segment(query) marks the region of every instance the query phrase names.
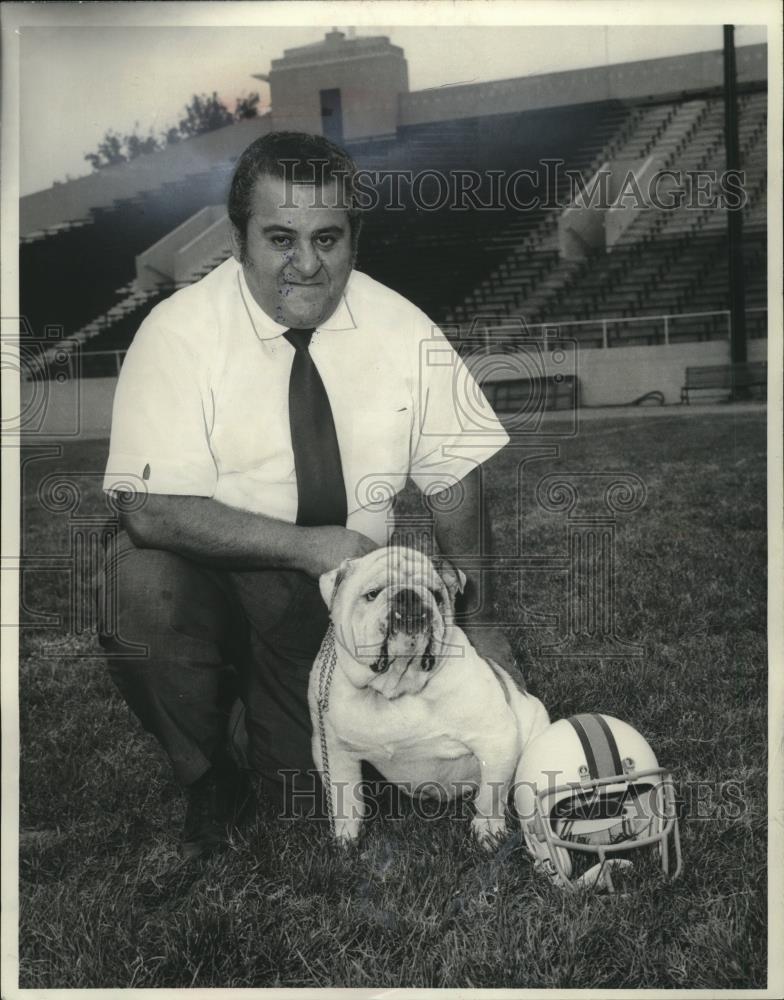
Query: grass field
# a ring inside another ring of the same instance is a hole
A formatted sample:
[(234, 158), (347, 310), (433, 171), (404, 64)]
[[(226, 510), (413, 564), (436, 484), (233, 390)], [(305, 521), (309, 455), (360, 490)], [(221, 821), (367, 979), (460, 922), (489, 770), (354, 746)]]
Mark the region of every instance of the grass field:
[[(322, 827), (276, 819), (267, 806), (224, 856), (183, 864), (176, 851), (184, 804), (152, 739), (142, 732), (104, 674), (94, 639), (30, 626), (22, 633), (21, 707), (20, 987), (188, 987), (651, 987), (748, 988), (766, 985), (766, 494), (764, 413), (723, 413), (584, 423), (578, 439), (561, 442), (561, 456), (530, 463), (523, 480), (524, 540), (528, 553), (565, 554), (567, 515), (542, 511), (534, 499), (534, 484), (548, 472), (632, 471), (647, 484), (647, 501), (639, 511), (617, 515), (617, 622), (619, 635), (646, 648), (642, 659), (567, 659), (542, 656), (543, 646), (557, 637), (551, 628), (523, 628), (515, 637), (530, 687), (556, 719), (575, 711), (605, 711), (628, 720), (648, 736), (663, 763), (675, 768), (683, 804), (684, 876), (672, 885), (652, 876), (627, 897), (567, 896), (536, 878), (514, 834), (494, 858), (483, 855), (468, 839), (467, 819), (445, 816), (430, 823), (415, 815), (372, 823), (360, 847), (345, 853), (332, 848)], [(29, 462), (24, 471), (26, 556), (66, 553), (69, 515), (42, 510), (36, 486), (49, 473), (100, 473), (106, 444), (69, 444), (60, 457)], [(516, 477), (511, 453), (495, 471), (489, 494), (498, 550), (515, 544)], [(26, 577), (27, 612), (67, 610), (69, 584), (63, 572), (31, 572)], [(565, 613), (564, 577), (543, 573), (526, 576), (526, 612)], [(85, 511), (101, 511), (98, 478), (85, 478)], [(514, 617), (513, 588), (504, 588)]]

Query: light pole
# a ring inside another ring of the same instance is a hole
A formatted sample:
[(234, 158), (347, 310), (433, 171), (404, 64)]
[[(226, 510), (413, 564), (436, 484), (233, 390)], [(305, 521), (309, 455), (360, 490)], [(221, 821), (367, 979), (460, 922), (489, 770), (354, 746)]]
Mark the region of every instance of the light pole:
[[(746, 363), (747, 351), (745, 317), (745, 279), (743, 261), (743, 228), (742, 210), (727, 208), (728, 264), (730, 291), (730, 353), (732, 365)], [(733, 25), (724, 25), (724, 88), (726, 171), (736, 171), (740, 170), (740, 155), (738, 133), (737, 84)], [(735, 375), (733, 366), (732, 387), (732, 398), (736, 398)]]

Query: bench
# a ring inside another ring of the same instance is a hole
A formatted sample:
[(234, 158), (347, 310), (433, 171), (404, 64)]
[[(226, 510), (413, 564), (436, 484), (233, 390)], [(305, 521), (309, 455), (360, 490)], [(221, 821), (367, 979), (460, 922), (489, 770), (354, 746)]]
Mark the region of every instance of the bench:
[(681, 402), (690, 403), (689, 394), (693, 392), (709, 392), (715, 395), (727, 395), (730, 399), (734, 390), (760, 388), (766, 395), (767, 381), (767, 362), (748, 362), (735, 365), (726, 365), (687, 367), (685, 374), (685, 383), (681, 388)]

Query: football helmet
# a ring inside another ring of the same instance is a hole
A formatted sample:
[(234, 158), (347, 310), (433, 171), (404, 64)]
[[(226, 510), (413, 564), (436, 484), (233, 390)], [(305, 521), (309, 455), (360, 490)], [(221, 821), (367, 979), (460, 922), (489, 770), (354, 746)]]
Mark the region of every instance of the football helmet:
[[(655, 755), (645, 738), (629, 724), (604, 714), (579, 714), (553, 723), (527, 746), (518, 764), (514, 789), (514, 800), (525, 842), (537, 868), (545, 872), (555, 884), (570, 890), (592, 885), (614, 892), (611, 870), (632, 867), (629, 859), (618, 856), (637, 849), (656, 847), (663, 872), (675, 879), (680, 874), (682, 863), (675, 795), (670, 773), (659, 765)], [(579, 874), (589, 861), (594, 866)]]

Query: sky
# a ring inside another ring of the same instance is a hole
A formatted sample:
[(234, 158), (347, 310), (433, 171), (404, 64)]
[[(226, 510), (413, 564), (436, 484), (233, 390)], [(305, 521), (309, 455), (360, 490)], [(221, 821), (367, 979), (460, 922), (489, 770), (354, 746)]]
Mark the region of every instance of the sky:
[[(262, 106), (269, 102), (268, 86), (251, 75), (268, 72), (272, 59), (282, 56), (284, 48), (320, 41), (330, 26), (168, 26), (86, 25), (20, 27), (20, 194), (24, 195), (91, 172), (83, 155), (94, 150), (107, 130), (131, 131), (137, 123), (140, 132), (161, 131), (176, 123), (192, 94), (216, 91), (231, 109), (236, 98), (252, 91), (260, 92)], [(411, 90), (520, 76), (722, 48), (722, 28), (715, 24), (698, 26), (439, 26), (381, 25), (356, 29), (357, 35), (386, 35), (406, 53)], [(737, 27), (736, 45), (765, 42), (765, 26)], [(335, 16), (341, 12), (339, 3), (334, 5)], [(352, 25), (333, 25), (345, 31)]]

